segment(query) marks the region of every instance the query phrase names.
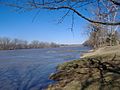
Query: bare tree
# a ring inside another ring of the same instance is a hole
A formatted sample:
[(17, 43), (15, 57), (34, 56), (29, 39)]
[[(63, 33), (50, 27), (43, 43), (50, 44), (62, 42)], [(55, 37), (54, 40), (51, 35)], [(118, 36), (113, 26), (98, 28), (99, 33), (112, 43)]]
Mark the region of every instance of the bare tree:
[[(119, 26), (118, 25), (114, 26), (109, 25), (105, 25), (93, 23), (89, 25), (90, 37), (88, 41), (87, 42), (87, 43), (91, 43), (89, 44), (96, 48), (99, 47), (103, 46), (108, 45), (112, 46), (113, 45), (119, 44), (119, 40), (117, 36), (118, 30), (119, 30)], [(115, 3), (110, 3), (106, 1), (102, 0), (100, 0), (98, 3), (98, 8), (97, 6), (95, 11), (92, 12), (95, 14), (95, 17), (97, 21), (107, 22), (105, 21), (110, 22), (115, 22), (117, 21), (119, 16), (119, 12), (115, 12), (118, 11), (119, 11), (119, 7), (114, 4)], [(104, 7), (105, 9), (105, 11), (101, 9)]]

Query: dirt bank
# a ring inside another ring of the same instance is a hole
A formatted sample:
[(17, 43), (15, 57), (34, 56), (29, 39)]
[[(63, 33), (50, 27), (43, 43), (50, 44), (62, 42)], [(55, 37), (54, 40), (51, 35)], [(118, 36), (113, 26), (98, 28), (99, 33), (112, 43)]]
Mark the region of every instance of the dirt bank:
[(47, 90), (120, 90), (120, 46), (114, 46), (112, 47), (105, 47), (98, 49), (93, 52), (88, 53), (83, 55), (82, 59), (72, 61), (68, 62), (58, 65), (57, 69), (58, 71), (50, 76), (50, 79), (57, 81), (58, 82), (52, 85), (49, 85)]

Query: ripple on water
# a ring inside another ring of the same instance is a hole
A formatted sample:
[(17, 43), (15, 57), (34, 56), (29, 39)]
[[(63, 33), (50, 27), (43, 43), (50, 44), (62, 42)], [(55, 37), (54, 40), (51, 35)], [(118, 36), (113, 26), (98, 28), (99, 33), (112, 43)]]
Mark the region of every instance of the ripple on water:
[[(22, 50), (4, 51), (0, 51), (0, 90), (40, 90), (44, 88), (49, 84), (55, 82), (53, 81), (48, 79), (49, 75), (53, 72), (55, 72), (56, 66), (60, 63), (62, 63), (68, 60), (71, 60), (76, 59), (80, 57), (81, 52), (77, 51), (79, 50), (86, 51), (90, 48), (81, 47), (83, 48), (77, 47), (73, 47), (75, 48), (69, 47), (71, 48), (63, 48), (45, 49), (40, 49), (26, 50)], [(63, 51), (65, 52), (62, 52)]]

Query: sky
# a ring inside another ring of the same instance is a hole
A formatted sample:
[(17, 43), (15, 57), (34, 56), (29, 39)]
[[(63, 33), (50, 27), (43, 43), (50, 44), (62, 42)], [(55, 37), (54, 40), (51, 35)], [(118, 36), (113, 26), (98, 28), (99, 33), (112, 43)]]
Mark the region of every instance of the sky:
[(76, 15), (74, 15), (75, 17), (73, 32), (72, 33), (70, 29), (71, 27), (71, 15), (67, 16), (62, 23), (58, 24), (59, 19), (64, 15), (64, 11), (53, 11), (43, 10), (38, 12), (37, 10), (33, 11), (17, 12), (12, 8), (10, 7), (6, 7), (0, 6), (0, 37), (8, 37), (14, 39), (12, 38), (16, 38), (29, 41), (36, 40), (47, 42), (54, 42), (60, 44), (80, 44), (84, 42), (87, 38), (86, 30), (87, 25), (86, 21), (82, 19)]

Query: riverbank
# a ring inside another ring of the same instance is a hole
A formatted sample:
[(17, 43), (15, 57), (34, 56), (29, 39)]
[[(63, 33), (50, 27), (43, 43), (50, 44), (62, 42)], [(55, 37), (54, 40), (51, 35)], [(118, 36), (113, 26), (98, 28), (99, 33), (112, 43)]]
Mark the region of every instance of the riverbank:
[(57, 72), (51, 75), (50, 78), (51, 79), (56, 81), (58, 82), (52, 85), (49, 85), (47, 90), (120, 90), (120, 46), (105, 46), (107, 47), (100, 48), (91, 52), (84, 54), (81, 59), (77, 60), (75, 60), (58, 65), (57, 70)]

